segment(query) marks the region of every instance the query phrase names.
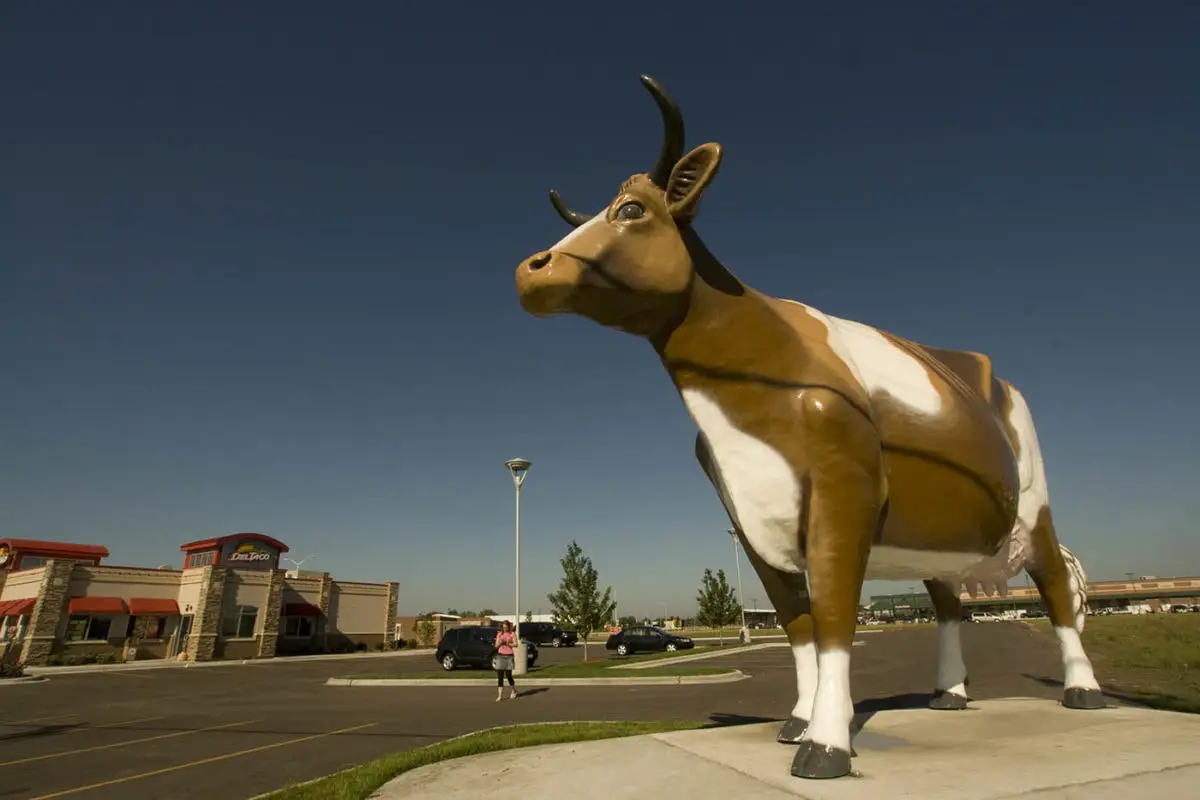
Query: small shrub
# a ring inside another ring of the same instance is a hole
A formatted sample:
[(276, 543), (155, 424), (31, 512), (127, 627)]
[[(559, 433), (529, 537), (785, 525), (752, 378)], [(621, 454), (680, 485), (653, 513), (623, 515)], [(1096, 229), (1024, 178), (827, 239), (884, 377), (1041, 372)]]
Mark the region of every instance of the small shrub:
[(0, 679), (8, 679), (24, 677), (25, 673), (23, 665), (18, 663), (0, 663)]

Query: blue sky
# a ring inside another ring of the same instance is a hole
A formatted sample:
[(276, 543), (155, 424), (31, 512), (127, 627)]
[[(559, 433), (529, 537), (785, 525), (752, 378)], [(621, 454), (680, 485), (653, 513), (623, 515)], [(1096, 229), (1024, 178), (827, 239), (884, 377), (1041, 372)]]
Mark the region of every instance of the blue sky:
[[(578, 540), (628, 613), (690, 613), (703, 568), (734, 567), (726, 516), (692, 456), (694, 427), (648, 344), (574, 317), (540, 321), (520, 311), (512, 277), (518, 262), (566, 233), (545, 197), (551, 186), (587, 212), (606, 204), (622, 179), (653, 165), (661, 124), (637, 74), (656, 75), (683, 106), (690, 145), (719, 140), (726, 156), (696, 225), (711, 249), (752, 286), (934, 345), (985, 351), (1029, 399), (1041, 434), (1059, 532), (1095, 578), (1200, 573), (1197, 482), (1195, 274), (1200, 260), (1200, 51), (1194, 46), (1200, 9), (1188, 3), (1056, 5), (1038, 4), (761, 4), (740, 13), (679, 2), (603, 7), (572, 4), (181, 4), (48, 2), (6, 8), (0, 30), (0, 365), (0, 535), (107, 544), (115, 564), (180, 563), (179, 543), (238, 530), (270, 533), (339, 578), (402, 582), (401, 610), (512, 605), (512, 487), (502, 462), (517, 455), (535, 462), (523, 494), (523, 608), (546, 609), (568, 541)], [(758, 581), (744, 568), (747, 600), (765, 601)]]

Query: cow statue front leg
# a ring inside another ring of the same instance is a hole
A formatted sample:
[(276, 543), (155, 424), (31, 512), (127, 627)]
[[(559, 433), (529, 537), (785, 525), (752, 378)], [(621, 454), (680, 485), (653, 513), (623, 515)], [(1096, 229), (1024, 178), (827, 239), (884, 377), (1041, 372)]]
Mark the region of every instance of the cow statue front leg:
[(924, 584), (931, 599), (936, 614), (939, 644), (937, 671), (934, 691), (929, 703), (930, 708), (936, 710), (962, 710), (968, 707), (969, 698), (967, 692), (968, 679), (961, 646), (961, 628), (962, 604), (958, 592), (949, 584), (940, 580), (925, 580)]
[[(850, 688), (850, 659), (857, 623), (857, 607), (862, 588), (872, 532), (876, 531), (881, 503), (848, 485), (831, 481), (828, 493), (822, 493), (814, 480), (814, 495), (806, 540), (810, 597), (818, 668), (817, 687), (812, 716), (792, 762), (791, 774), (796, 777), (814, 779), (838, 778), (851, 771), (851, 728), (854, 712)], [(864, 483), (866, 476), (858, 474), (858, 483)]]
[(748, 544), (739, 530), (745, 554), (759, 578), (768, 597), (777, 613), (779, 623), (785, 630), (792, 653), (797, 683), (797, 700), (788, 718), (778, 732), (777, 741), (786, 744), (798, 744), (807, 728), (812, 715), (818, 676), (816, 650), (813, 635), (813, 624), (806, 580), (804, 573), (790, 573), (771, 567)]

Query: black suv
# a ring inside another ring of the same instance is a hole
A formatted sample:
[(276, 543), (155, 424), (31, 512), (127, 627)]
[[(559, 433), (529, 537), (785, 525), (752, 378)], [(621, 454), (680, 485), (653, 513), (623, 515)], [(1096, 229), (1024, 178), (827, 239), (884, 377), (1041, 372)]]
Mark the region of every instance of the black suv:
[(578, 642), (578, 632), (570, 630), (566, 630), (550, 622), (520, 622), (520, 631), (522, 638), (541, 645), (549, 644), (553, 647), (574, 647)]
[(676, 635), (655, 626), (640, 625), (623, 628), (609, 637), (605, 646), (607, 650), (616, 650), (618, 655), (628, 655), (638, 652), (655, 652), (693, 649), (695, 645), (690, 638)]
[[(435, 652), (436, 658), (444, 670), (451, 671), (459, 666), (484, 667), (494, 668), (492, 657), (494, 642), (501, 628), (493, 626), (464, 626), (447, 630), (438, 644)], [(538, 657), (537, 646), (522, 636), (527, 648), (527, 667), (533, 667)]]

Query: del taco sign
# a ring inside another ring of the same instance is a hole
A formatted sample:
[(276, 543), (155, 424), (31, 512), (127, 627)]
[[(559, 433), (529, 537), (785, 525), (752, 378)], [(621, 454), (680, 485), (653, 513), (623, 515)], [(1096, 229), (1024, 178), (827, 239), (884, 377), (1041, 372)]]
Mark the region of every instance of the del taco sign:
[(246, 541), (236, 544), (231, 551), (224, 558), (225, 562), (236, 565), (244, 565), (248, 564), (263, 565), (273, 562), (276, 554), (273, 549), (252, 541)]

